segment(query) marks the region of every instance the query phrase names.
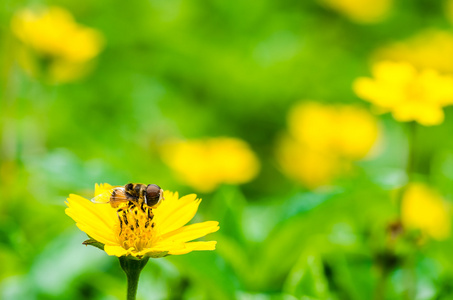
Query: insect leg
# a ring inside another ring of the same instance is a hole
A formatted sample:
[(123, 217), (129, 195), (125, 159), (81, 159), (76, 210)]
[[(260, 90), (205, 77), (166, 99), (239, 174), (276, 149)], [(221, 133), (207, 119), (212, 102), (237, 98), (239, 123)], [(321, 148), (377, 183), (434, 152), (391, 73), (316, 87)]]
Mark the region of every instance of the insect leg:
[(121, 235), (123, 227), (123, 223), (122, 219), (119, 214), (119, 213), (123, 211), (122, 209), (118, 209), (117, 211), (117, 215), (120, 223), (120, 231), (119, 235)]

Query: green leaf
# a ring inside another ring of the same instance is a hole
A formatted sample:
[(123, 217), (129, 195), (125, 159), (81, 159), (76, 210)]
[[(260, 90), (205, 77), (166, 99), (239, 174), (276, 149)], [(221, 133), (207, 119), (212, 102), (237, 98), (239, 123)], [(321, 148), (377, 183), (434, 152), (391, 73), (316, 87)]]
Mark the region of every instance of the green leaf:
[(184, 255), (176, 255), (168, 256), (167, 260), (177, 267), (180, 271), (193, 281), (198, 294), (205, 292), (207, 295), (207, 299), (223, 300), (236, 299), (236, 294), (237, 288), (236, 281), (232, 272), (225, 267), (225, 262), (215, 252), (201, 251), (199, 252), (194, 252)]
[(328, 282), (325, 276), (323, 262), (319, 254), (312, 252), (305, 252), (300, 256), (299, 260), (292, 269), (286, 280), (284, 287), (284, 292), (292, 295), (299, 299), (303, 297), (322, 299), (329, 299), (329, 289)]
[(165, 252), (152, 252), (147, 254), (146, 256), (150, 257), (151, 258), (159, 258), (164, 257), (168, 255), (168, 251), (163, 251)]
[(94, 239), (90, 238), (90, 239), (84, 241), (82, 244), (88, 246), (88, 245), (93, 246), (99, 249), (104, 250), (104, 244), (103, 244), (99, 242)]

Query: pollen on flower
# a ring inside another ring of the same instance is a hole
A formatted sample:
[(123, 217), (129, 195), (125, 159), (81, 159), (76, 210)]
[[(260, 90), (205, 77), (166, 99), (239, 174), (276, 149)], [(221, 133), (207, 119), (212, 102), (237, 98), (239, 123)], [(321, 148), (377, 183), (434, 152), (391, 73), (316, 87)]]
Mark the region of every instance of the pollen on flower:
[(117, 228), (119, 241), (123, 248), (128, 249), (132, 247), (138, 251), (148, 248), (155, 242), (156, 236), (154, 228), (155, 226), (153, 219), (154, 215), (151, 208), (142, 206), (140, 208), (134, 205), (118, 210), (118, 217), (120, 222)]

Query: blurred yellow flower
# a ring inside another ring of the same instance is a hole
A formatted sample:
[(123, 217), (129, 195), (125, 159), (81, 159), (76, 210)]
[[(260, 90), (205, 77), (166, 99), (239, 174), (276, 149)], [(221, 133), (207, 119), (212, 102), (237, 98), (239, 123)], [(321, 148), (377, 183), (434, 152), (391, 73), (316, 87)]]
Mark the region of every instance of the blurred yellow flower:
[(311, 148), (319, 151), (330, 152), (343, 157), (356, 160), (365, 157), (373, 146), (379, 134), (379, 130), (377, 120), (369, 112), (362, 108), (350, 105), (325, 105), (313, 102), (299, 104), (293, 107), (288, 114), (288, 130), (293, 137), (303, 144), (307, 145)]
[(370, 151), (375, 144), (380, 133), (377, 121), (372, 115), (362, 108), (350, 105), (325, 105), (314, 102), (307, 102), (295, 105), (288, 114), (288, 127), (289, 135), (284, 136), (278, 143), (276, 153), (278, 161), (284, 173), (311, 189), (331, 183), (332, 179), (348, 170), (352, 161), (364, 158)]
[[(22, 10), (15, 14), (11, 22), (12, 31), (25, 47), (19, 51), (19, 58), (25, 69), (33, 74), (37, 72), (38, 67), (40, 63), (48, 64), (49, 70), (48, 70), (50, 78), (57, 81), (69, 81), (77, 78), (84, 74), (88, 67), (87, 63), (99, 54), (102, 48), (103, 40), (102, 35), (96, 30), (77, 24), (71, 14), (65, 9), (58, 7), (51, 7), (38, 11), (27, 9)], [(29, 56), (35, 56), (35, 59), (42, 61), (33, 64), (33, 59)]]
[(367, 78), (363, 77), (356, 79), (353, 85), (353, 89), (358, 96), (372, 103), (383, 112), (390, 111), (395, 119), (402, 122), (411, 121), (416, 121), (421, 124), (427, 126), (441, 124), (444, 119), (444, 114), (442, 108), (453, 103), (453, 77), (440, 74), (434, 70), (430, 69), (426, 69), (419, 71), (411, 64), (402, 62), (400, 63), (385, 61), (377, 63), (373, 66), (372, 71), (374, 78)]
[(319, 0), (327, 6), (343, 14), (350, 19), (358, 23), (374, 23), (382, 21), (388, 14), (390, 9), (392, 5), (392, 0)]
[(403, 195), (401, 208), (402, 220), (405, 227), (414, 229), (418, 229), (435, 239), (439, 240), (446, 239), (450, 234), (451, 224), (450, 217), (450, 212), (448, 207), (441, 195), (424, 184), (418, 183), (412, 183), (407, 188)]
[(215, 190), (221, 183), (232, 184), (240, 184), (248, 182), (254, 178), (259, 172), (260, 166), (258, 159), (247, 143), (239, 139), (233, 138), (221, 137), (196, 140), (170, 142), (163, 146), (161, 150), (161, 155), (164, 162), (172, 168), (185, 183), (202, 192), (209, 192)]
[(374, 56), (376, 60), (383, 61), (381, 60), (397, 61), (404, 61), (410, 63), (419, 70), (426, 69), (434, 69), (440, 72), (453, 73), (453, 56), (450, 54), (453, 53), (453, 34), (447, 31), (437, 30), (426, 30), (406, 40), (385, 46), (377, 50)]
[(342, 173), (345, 167), (343, 163), (338, 157), (327, 152), (327, 153), (311, 149), (305, 145), (300, 143), (289, 136), (284, 136), (279, 142), (276, 152), (277, 160), (283, 171), (286, 175), (310, 189), (314, 189), (318, 187), (330, 184), (333, 178)]
[[(157, 208), (152, 208), (152, 221), (149, 225), (149, 214), (145, 211), (150, 208), (129, 207), (126, 211), (126, 218), (128, 222), (124, 221), (121, 227), (117, 210), (108, 203), (104, 204), (96, 203), (77, 195), (71, 194), (67, 200), (66, 214), (75, 221), (79, 229), (98, 242), (104, 244), (104, 249), (107, 254), (120, 257), (129, 255), (137, 258), (150, 257), (159, 257), (167, 255), (179, 255), (198, 250), (215, 250), (216, 241), (207, 241), (189, 242), (219, 230), (218, 221), (208, 221), (185, 226), (194, 216), (201, 201), (193, 194), (179, 198), (177, 193), (165, 191), (164, 198)], [(96, 185), (95, 196), (110, 197), (110, 193), (105, 193), (114, 187), (107, 184)]]

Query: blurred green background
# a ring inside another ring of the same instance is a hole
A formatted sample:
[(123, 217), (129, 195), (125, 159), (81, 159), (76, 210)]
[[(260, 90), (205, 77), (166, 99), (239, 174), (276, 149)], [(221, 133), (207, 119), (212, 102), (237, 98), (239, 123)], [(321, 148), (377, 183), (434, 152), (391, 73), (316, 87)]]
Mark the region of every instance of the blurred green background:
[[(408, 179), (406, 172), (409, 148), (414, 148), (416, 159), (411, 176), (428, 183), (449, 203), (453, 195), (453, 110), (446, 107), (444, 124), (431, 127), (418, 126), (415, 142), (410, 144), (408, 124), (395, 121), (390, 114), (379, 115), (380, 141), (374, 155), (353, 164), (353, 171), (313, 189), (284, 175), (275, 155), (279, 139), (287, 130), (287, 115), (293, 105), (301, 101), (310, 100), (326, 104), (353, 104), (372, 112), (371, 106), (353, 93), (352, 84), (357, 77), (369, 75), (374, 53), (379, 48), (411, 37), (427, 29), (452, 31), (450, 3), (446, 1), (412, 0), (395, 1), (361, 1), (357, 0), (305, 1), (136, 0), (126, 1), (25, 1), (3, 0), (0, 5), (0, 299), (125, 299), (126, 282), (117, 260), (94, 248), (82, 246), (86, 236), (64, 212), (66, 197), (72, 192), (91, 199), (95, 183), (125, 184), (129, 182), (155, 183), (166, 189), (184, 194), (196, 192), (203, 201), (195, 220), (219, 220), (221, 229), (206, 239), (219, 241), (216, 250), (150, 260), (141, 277), (137, 299), (453, 299), (452, 239), (435, 240), (400, 228), (397, 195)], [(63, 82), (48, 80), (45, 65), (51, 57), (35, 55), (33, 59), (44, 66), (40, 75), (28, 73), (20, 55), (23, 42), (13, 33), (11, 24), (15, 14), (23, 8), (36, 9), (52, 5), (66, 8), (78, 23), (97, 30), (103, 36), (102, 51), (91, 60), (90, 71), (76, 79)], [(260, 172), (245, 184), (221, 184), (211, 191), (200, 191), (187, 184), (162, 159), (160, 147), (170, 139), (190, 140), (210, 137), (235, 137), (247, 143), (260, 162)], [(381, 16), (371, 18), (366, 14), (381, 2), (385, 7)], [(338, 7), (361, 7), (363, 11), (351, 13)], [(387, 244), (394, 238), (396, 246)]]

